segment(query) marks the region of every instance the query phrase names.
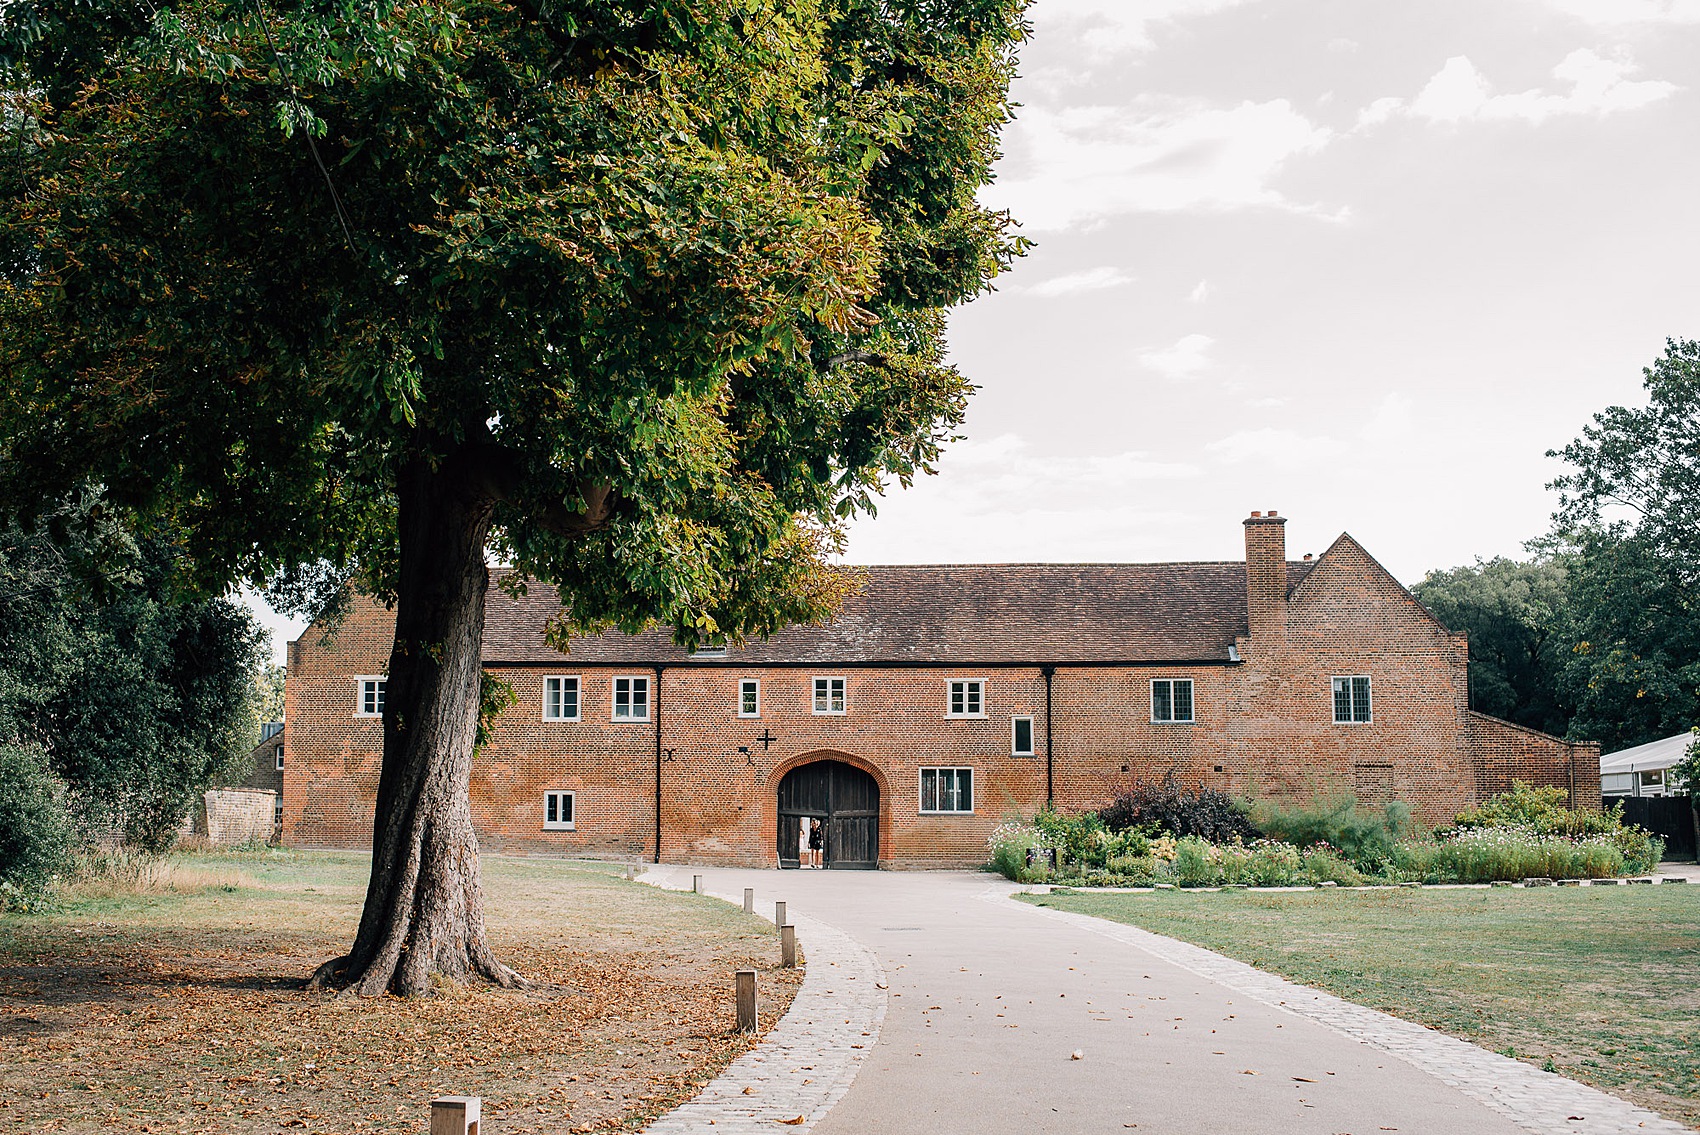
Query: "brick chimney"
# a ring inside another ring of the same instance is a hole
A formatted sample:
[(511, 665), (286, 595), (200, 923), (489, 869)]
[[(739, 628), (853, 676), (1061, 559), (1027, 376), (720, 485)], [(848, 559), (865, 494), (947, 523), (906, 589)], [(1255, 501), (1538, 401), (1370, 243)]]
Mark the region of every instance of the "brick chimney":
[(1252, 641), (1278, 642), (1284, 639), (1287, 619), (1287, 587), (1284, 530), (1285, 519), (1272, 510), (1265, 514), (1253, 511), (1245, 523), (1248, 618), (1248, 632)]

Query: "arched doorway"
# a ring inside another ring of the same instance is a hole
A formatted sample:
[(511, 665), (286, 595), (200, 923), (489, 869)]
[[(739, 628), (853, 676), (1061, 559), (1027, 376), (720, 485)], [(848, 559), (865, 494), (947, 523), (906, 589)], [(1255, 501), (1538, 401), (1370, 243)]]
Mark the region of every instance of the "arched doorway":
[(838, 869), (875, 869), (878, 861), (879, 787), (871, 774), (843, 761), (820, 760), (794, 768), (779, 781), (777, 810), (779, 859), (782, 867), (798, 867), (800, 822), (806, 817), (825, 822), (825, 866)]

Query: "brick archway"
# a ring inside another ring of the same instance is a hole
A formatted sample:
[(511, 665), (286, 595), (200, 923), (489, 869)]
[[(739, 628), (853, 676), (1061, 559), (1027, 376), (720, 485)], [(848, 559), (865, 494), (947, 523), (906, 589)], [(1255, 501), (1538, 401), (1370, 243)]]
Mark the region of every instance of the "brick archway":
[[(800, 789), (795, 776), (816, 765), (836, 766), (838, 771), (819, 769), (819, 775), (839, 785), (828, 792), (830, 799), (843, 800), (846, 786), (842, 782), (844, 777), (850, 778), (848, 787), (853, 790), (859, 776), (861, 785), (871, 784), (877, 800), (874, 830), (878, 859), (888, 859), (892, 830), (889, 783), (882, 770), (875, 764), (855, 754), (838, 750), (822, 749), (799, 754), (783, 761), (771, 770), (766, 783), (766, 805), (774, 810), (780, 831), (776, 833), (777, 843), (769, 845), (770, 862), (782, 867), (790, 861), (781, 850), (790, 844), (785, 838), (786, 824), (794, 837), (797, 812), (788, 809), (803, 808), (802, 816), (825, 814), (811, 810), (820, 803), (804, 804), (793, 798), (788, 806), (784, 801), (787, 796), (794, 797)], [(847, 828), (832, 828), (840, 836), (853, 837), (858, 830), (866, 835), (867, 829), (856, 825), (865, 824), (869, 811), (838, 811), (832, 823), (853, 825)], [(868, 867), (877, 866), (877, 860), (865, 860)], [(853, 838), (841, 846), (855, 846)], [(867, 803), (851, 807), (870, 808)], [(829, 791), (822, 785), (817, 786), (822, 791)], [(864, 859), (865, 855), (848, 858)], [(865, 817), (859, 821), (849, 817)]]

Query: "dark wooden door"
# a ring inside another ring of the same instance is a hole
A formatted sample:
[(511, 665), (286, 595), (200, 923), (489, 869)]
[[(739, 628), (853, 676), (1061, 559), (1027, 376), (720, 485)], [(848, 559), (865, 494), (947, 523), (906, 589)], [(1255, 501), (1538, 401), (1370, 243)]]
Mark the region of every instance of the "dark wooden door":
[(778, 791), (778, 849), (781, 867), (798, 867), (800, 822), (805, 817), (824, 822), (824, 862), (827, 867), (839, 869), (875, 869), (878, 858), (879, 791), (873, 776), (844, 762), (823, 760), (795, 768), (782, 779)]

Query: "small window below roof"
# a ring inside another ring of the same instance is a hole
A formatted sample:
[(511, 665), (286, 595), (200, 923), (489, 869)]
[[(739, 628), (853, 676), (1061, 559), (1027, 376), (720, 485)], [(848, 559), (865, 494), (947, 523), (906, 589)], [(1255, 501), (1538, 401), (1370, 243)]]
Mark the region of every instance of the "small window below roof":
[(1151, 694), (1151, 721), (1155, 723), (1190, 723), (1194, 720), (1193, 705), (1193, 683), (1191, 679), (1155, 679), (1150, 682)]
[(984, 679), (975, 680), (952, 680), (948, 682), (947, 716), (956, 717), (983, 717)]
[(813, 713), (819, 715), (844, 715), (847, 709), (846, 694), (846, 679), (842, 677), (815, 677), (813, 681)]

